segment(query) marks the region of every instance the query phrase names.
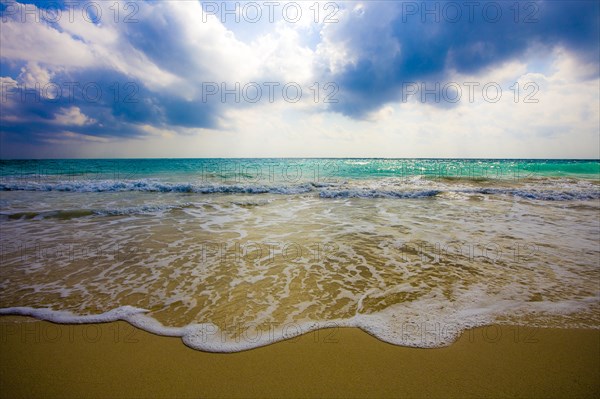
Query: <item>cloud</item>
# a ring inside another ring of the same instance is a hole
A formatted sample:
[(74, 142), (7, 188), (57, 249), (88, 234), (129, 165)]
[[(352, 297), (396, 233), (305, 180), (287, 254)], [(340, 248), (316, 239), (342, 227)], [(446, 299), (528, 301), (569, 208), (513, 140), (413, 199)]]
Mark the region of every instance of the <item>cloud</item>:
[(583, 62), (598, 65), (599, 27), (599, 2), (579, 2), (539, 1), (522, 3), (506, 2), (432, 2), (406, 2), (365, 3), (359, 8), (345, 9), (343, 23), (328, 26), (323, 32), (323, 41), (319, 49), (321, 73), (326, 79), (339, 83), (341, 101), (332, 109), (356, 118), (362, 118), (386, 104), (401, 99), (406, 82), (443, 82), (452, 72), (473, 73), (514, 60), (534, 48), (541, 48), (548, 52), (559, 46), (572, 52)]
[[(218, 101), (202, 101), (200, 85), (203, 80), (218, 81), (248, 78), (253, 72), (252, 62), (242, 62), (252, 55), (247, 46), (231, 37), (219, 22), (199, 23), (202, 13), (199, 3), (183, 2), (138, 3), (136, 19), (128, 23), (111, 18), (111, 2), (93, 2), (103, 16), (100, 22), (92, 20), (79, 8), (63, 9), (60, 16), (51, 23), (43, 18), (45, 14), (35, 6), (11, 2), (3, 5), (1, 37), (2, 49), (0, 62), (3, 73), (3, 113), (0, 123), (2, 131), (17, 141), (42, 139), (60, 131), (58, 125), (69, 125), (74, 133), (108, 137), (121, 137), (143, 135), (142, 125), (193, 127), (216, 127), (219, 108), (225, 106)], [(5, 71), (15, 70), (14, 66), (20, 64), (18, 76), (4, 76)]]
[[(143, 140), (170, 139), (169, 148), (176, 146), (172, 139), (202, 134), (214, 140), (224, 136), (219, 148), (230, 149), (238, 143), (235, 138), (247, 134), (246, 148), (285, 142), (286, 137), (300, 146), (304, 129), (324, 137), (324, 149), (337, 140), (358, 146), (353, 155), (382, 144), (371, 140), (381, 130), (393, 135), (395, 124), (423, 132), (429, 128), (459, 135), (462, 129), (440, 121), (451, 110), (478, 118), (470, 109), (485, 109), (481, 117), (502, 118), (507, 109), (504, 100), (492, 109), (477, 104), (423, 101), (424, 89), (454, 81), (498, 82), (508, 94), (508, 86), (525, 78), (539, 82), (542, 92), (552, 91), (551, 101), (585, 110), (578, 119), (555, 115), (557, 107), (507, 111), (517, 115), (512, 123), (521, 124), (529, 111), (546, 121), (527, 125), (540, 137), (561, 137), (563, 131), (573, 132), (580, 126), (586, 133), (598, 118), (596, 111), (569, 93), (562, 103), (556, 88), (584, 90), (589, 103), (588, 83), (599, 81), (599, 6), (597, 2), (530, 1), (522, 2), (422, 2), (418, 1), (338, 2), (301, 3), (303, 20), (290, 24), (282, 16), (283, 4), (276, 8), (274, 22), (265, 21), (269, 12), (263, 7), (263, 19), (257, 23), (223, 21), (218, 16), (205, 14), (199, 1), (87, 2), (7, 1), (0, 0), (0, 93), (1, 97), (0, 132), (4, 149), (21, 146), (34, 154), (33, 145), (88, 143), (110, 145), (136, 142), (139, 149)], [(242, 89), (247, 82), (263, 87), (262, 96), (255, 102), (220, 96), (223, 88), (234, 89), (237, 81)], [(282, 85), (298, 82), (304, 93), (298, 103), (282, 99)], [(506, 127), (490, 128), (491, 138), (503, 131), (514, 138), (520, 134)], [(275, 101), (270, 100), (265, 83), (277, 83)], [(324, 22), (332, 3), (336, 8), (333, 23)], [(207, 83), (216, 85), (220, 92), (207, 96)], [(325, 103), (323, 99), (333, 87), (335, 102)], [(407, 124), (416, 115), (433, 119)], [(407, 83), (415, 83), (413, 95), (408, 97)], [(316, 8), (320, 9), (319, 22), (312, 21)], [(237, 148), (235, 154), (242, 154), (245, 148)]]
[[(305, 29), (304, 25), (290, 27), (280, 21), (274, 29), (258, 36), (250, 44), (240, 40), (214, 16), (205, 14), (199, 1), (168, 1), (164, 2), (136, 2), (132, 14), (123, 12), (131, 3), (100, 2), (60, 3), (52, 2), (53, 7), (63, 5), (52, 14), (43, 9), (50, 3), (36, 2), (26, 5), (15, 2), (3, 2), (0, 12), (2, 18), (0, 70), (3, 78), (15, 80), (18, 85), (3, 85), (5, 114), (0, 121), (0, 127), (8, 135), (35, 140), (56, 131), (55, 116), (63, 109), (77, 108), (90, 119), (88, 124), (73, 123), (72, 130), (78, 133), (106, 137), (127, 137), (147, 134), (140, 126), (151, 125), (159, 129), (218, 128), (223, 122), (224, 111), (233, 107), (252, 107), (252, 101), (223, 101), (220, 91), (236, 88), (236, 81), (242, 88), (247, 83), (262, 85), (266, 82), (282, 86), (289, 82), (299, 82), (307, 87), (312, 84), (312, 51), (303, 44), (297, 29)], [(219, 91), (216, 95), (206, 95), (205, 84), (215, 84)], [(271, 101), (265, 86), (259, 101)], [(115, 7), (122, 11), (117, 19)], [(95, 16), (89, 16), (89, 10), (94, 10)], [(275, 101), (283, 101), (279, 94)]]
[(67, 125), (82, 126), (92, 124), (97, 122), (95, 120), (88, 117), (82, 113), (79, 107), (71, 107), (69, 108), (61, 108), (54, 118), (57, 124), (63, 125)]

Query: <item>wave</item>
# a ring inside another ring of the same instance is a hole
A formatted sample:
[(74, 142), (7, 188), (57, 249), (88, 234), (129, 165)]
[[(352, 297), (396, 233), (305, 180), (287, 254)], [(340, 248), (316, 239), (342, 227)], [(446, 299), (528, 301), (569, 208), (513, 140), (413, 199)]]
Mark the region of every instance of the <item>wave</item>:
[[(215, 194), (268, 194), (293, 195), (315, 193), (320, 197), (326, 199), (351, 198), (389, 198), (406, 199), (435, 197), (445, 193), (472, 194), (515, 197), (532, 200), (553, 201), (590, 201), (600, 199), (600, 187), (579, 181), (572, 183), (563, 181), (553, 182), (557, 185), (550, 190), (547, 183), (526, 185), (519, 188), (489, 188), (485, 187), (469, 188), (459, 184), (451, 185), (418, 179), (402, 185), (402, 189), (388, 189), (390, 181), (358, 181), (337, 183), (311, 182), (296, 184), (257, 185), (253, 184), (214, 184), (175, 183), (163, 182), (150, 179), (128, 181), (73, 181), (49, 183), (14, 181), (0, 183), (0, 191), (48, 191), (86, 193), (101, 192), (133, 192)], [(397, 187), (399, 182), (394, 181), (393, 185)], [(18, 216), (28, 218), (26, 214)]]
[(406, 190), (402, 191), (394, 190), (363, 189), (341, 190), (326, 190), (320, 191), (319, 196), (322, 198), (394, 198), (403, 199), (426, 198), (435, 197), (445, 193), (474, 194), (516, 197), (530, 200), (551, 201), (591, 201), (600, 199), (600, 190), (579, 190), (575, 191), (555, 190), (535, 190), (513, 189), (475, 189), (437, 190), (433, 189), (429, 190)]
[[(359, 328), (382, 341), (401, 346), (425, 348), (437, 348), (447, 346), (455, 342), (464, 331), (472, 328), (495, 324), (524, 325), (531, 327), (549, 327), (544, 321), (538, 322), (529, 321), (525, 324), (517, 322), (500, 322), (498, 317), (510, 315), (544, 314), (549, 315), (567, 315), (586, 310), (597, 303), (598, 297), (589, 297), (578, 301), (572, 300), (521, 303), (514, 300), (497, 300), (493, 305), (472, 307), (458, 307), (450, 311), (442, 305), (429, 303), (420, 304), (427, 306), (419, 310), (409, 305), (396, 305), (374, 313), (356, 313), (355, 317), (318, 321), (288, 322), (277, 327), (270, 325), (268, 331), (260, 330), (260, 324), (239, 326), (235, 329), (239, 335), (231, 336), (227, 330), (222, 330), (215, 324), (211, 322), (189, 324), (181, 327), (166, 326), (156, 319), (148, 315), (149, 310), (128, 305), (118, 307), (101, 314), (80, 315), (64, 310), (54, 310), (50, 308), (16, 307), (0, 308), (0, 316), (9, 315), (27, 316), (56, 323), (71, 324), (106, 323), (122, 320), (136, 327), (151, 333), (164, 336), (179, 337), (190, 348), (207, 352), (230, 353), (248, 350), (296, 337), (318, 329), (348, 327)], [(586, 324), (583, 328), (599, 329), (598, 325)], [(567, 324), (563, 328), (573, 328)]]
[(262, 194), (266, 193), (283, 194), (299, 194), (313, 191), (317, 186), (309, 183), (297, 185), (278, 185), (268, 186), (260, 185), (212, 184), (200, 185), (189, 183), (168, 183), (149, 180), (138, 180), (134, 181), (84, 181), (47, 183), (27, 182), (10, 182), (0, 183), (0, 191), (48, 191), (71, 192), (123, 192), (132, 191), (169, 193), (167, 192), (208, 194), (219, 193), (244, 194)]
[(218, 326), (212, 323), (204, 323), (192, 324), (182, 327), (171, 327), (165, 326), (157, 320), (147, 315), (148, 310), (130, 306), (123, 306), (104, 313), (95, 315), (77, 315), (69, 311), (59, 311), (46, 308), (16, 307), (0, 309), (0, 315), (10, 315), (27, 316), (56, 323), (69, 324), (104, 323), (119, 321), (125, 321), (138, 328), (154, 334), (173, 337), (180, 337), (185, 344), (194, 349), (209, 352), (225, 353), (238, 352), (263, 346), (283, 340), (292, 338), (323, 327), (343, 326), (352, 327), (347, 321), (338, 320), (321, 324), (312, 322), (300, 323), (293, 323), (293, 329), (289, 324), (285, 327), (276, 331), (272, 330), (267, 333), (256, 335), (250, 339), (227, 339), (225, 332), (220, 330)]
[(77, 210), (60, 210), (38, 211), (15, 212), (9, 213), (4, 212), (0, 214), (0, 220), (36, 220), (52, 218), (66, 220), (74, 218), (91, 216), (96, 213), (92, 210), (86, 209), (81, 209)]
[(397, 191), (375, 190), (364, 190), (333, 190), (321, 191), (318, 195), (322, 198), (421, 198), (434, 197), (441, 192), (437, 190), (415, 191)]
[(94, 216), (123, 216), (134, 215), (155, 214), (168, 211), (196, 207), (196, 204), (190, 203), (175, 205), (145, 205), (130, 207), (106, 209), (76, 209), (32, 211), (18, 212), (4, 212), (0, 213), (0, 220), (31, 220), (54, 219), (66, 220)]
[(510, 196), (533, 200), (554, 201), (574, 201), (572, 200), (587, 201), (596, 200), (600, 199), (600, 190), (579, 190), (575, 191), (553, 190), (534, 190), (512, 189), (501, 189), (485, 188), (487, 189), (467, 190), (462, 190), (458, 192), (467, 193), (494, 195), (501, 195)]

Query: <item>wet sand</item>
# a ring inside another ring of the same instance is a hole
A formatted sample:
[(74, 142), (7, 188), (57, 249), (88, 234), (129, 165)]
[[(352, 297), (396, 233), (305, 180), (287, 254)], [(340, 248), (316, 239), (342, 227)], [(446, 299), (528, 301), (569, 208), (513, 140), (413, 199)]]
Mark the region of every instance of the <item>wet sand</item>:
[(109, 397), (114, 398), (153, 397), (379, 397), (440, 398), (463, 397), (600, 397), (600, 330), (550, 329), (504, 326), (491, 326), (467, 331), (451, 346), (435, 349), (406, 348), (385, 343), (356, 328), (336, 328), (312, 332), (297, 338), (244, 352), (228, 354), (203, 353), (186, 347), (179, 338), (161, 337), (139, 330), (124, 322), (82, 325), (60, 325), (19, 317), (0, 317), (0, 396), (4, 398), (40, 397)]

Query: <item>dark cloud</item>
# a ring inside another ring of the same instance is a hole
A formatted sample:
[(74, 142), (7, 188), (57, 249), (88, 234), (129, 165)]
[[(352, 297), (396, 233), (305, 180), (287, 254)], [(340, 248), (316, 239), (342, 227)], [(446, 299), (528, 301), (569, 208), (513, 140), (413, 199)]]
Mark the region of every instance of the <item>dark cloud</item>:
[[(54, 75), (50, 83), (31, 85), (21, 82), (15, 87), (10, 87), (4, 82), (4, 93), (1, 99), (3, 110), (0, 120), (0, 130), (5, 133), (5, 138), (17, 141), (42, 141), (53, 134), (67, 131), (99, 137), (133, 137), (145, 134), (138, 127), (142, 125), (151, 125), (155, 127), (216, 127), (216, 110), (214, 105), (197, 101), (186, 101), (172, 95), (156, 93), (150, 90), (141, 82), (111, 70), (86, 70), (76, 73), (59, 73)], [(78, 108), (82, 114), (89, 118), (89, 122), (83, 125), (58, 123), (56, 117), (74, 107)]]
[[(574, 53), (584, 62), (598, 63), (599, 51), (599, 3), (594, 1), (566, 2), (556, 1), (520, 2), (483, 2), (471, 8), (465, 6), (466, 2), (420, 2), (368, 3), (364, 13), (350, 13), (351, 22), (335, 27), (328, 33), (334, 42), (346, 42), (357, 57), (356, 61), (337, 73), (324, 72), (325, 79), (336, 82), (340, 85), (340, 102), (332, 108), (347, 115), (359, 118), (389, 102), (401, 99), (407, 82), (424, 82), (432, 85), (436, 81), (443, 81), (453, 69), (460, 73), (475, 73), (485, 68), (515, 59), (534, 46), (542, 46), (550, 50), (556, 46), (561, 46)], [(381, 8), (385, 8), (388, 15), (394, 15), (388, 24), (381, 25)]]
[[(26, 61), (3, 58), (0, 64), (0, 76), (18, 81), (18, 86), (8, 88), (5, 81), (3, 89), (9, 92), (2, 100), (3, 110), (0, 125), (5, 140), (26, 141), (35, 142), (65, 131), (100, 137), (133, 137), (146, 134), (140, 126), (150, 125), (156, 128), (216, 128), (218, 117), (225, 105), (217, 95), (203, 102), (199, 88), (190, 87), (196, 95), (185, 99), (177, 90), (160, 84), (148, 85), (144, 77), (139, 78), (140, 74), (131, 73), (136, 64), (128, 65), (129, 74), (105, 67), (63, 67), (39, 62), (39, 68), (51, 72), (50, 84), (41, 83), (41, 87), (28, 87), (26, 83), (30, 65)], [(194, 87), (202, 78), (205, 66), (199, 64), (197, 52), (191, 51), (189, 43), (182, 39), (185, 28), (177, 19), (177, 13), (169, 13), (164, 4), (157, 2), (145, 2), (136, 4), (134, 19), (127, 23), (124, 17), (134, 15), (121, 10), (120, 21), (115, 26), (119, 35), (119, 42), (114, 44), (115, 50), (126, 53), (135, 51), (130, 55), (138, 60), (144, 57), (162, 70)], [(64, 1), (27, 1), (3, 3), (0, 9), (0, 16), (19, 22), (45, 24), (62, 33), (61, 25), (45, 20), (44, 15), (54, 18), (57, 14), (39, 12), (40, 20), (36, 22), (33, 5), (44, 10), (62, 10), (61, 18), (68, 18), (67, 8), (76, 13), (82, 13), (82, 4), (89, 5), (90, 1), (69, 2), (68, 6)], [(89, 123), (82, 125), (57, 123), (56, 116), (75, 106), (89, 119)], [(58, 87), (59, 98), (45, 98), (44, 92), (55, 95)], [(114, 14), (102, 16), (110, 23)], [(157, 82), (158, 76), (148, 76), (149, 80)], [(41, 78), (34, 73), (29, 75), (34, 79)], [(70, 35), (77, 40), (86, 41), (75, 35)]]

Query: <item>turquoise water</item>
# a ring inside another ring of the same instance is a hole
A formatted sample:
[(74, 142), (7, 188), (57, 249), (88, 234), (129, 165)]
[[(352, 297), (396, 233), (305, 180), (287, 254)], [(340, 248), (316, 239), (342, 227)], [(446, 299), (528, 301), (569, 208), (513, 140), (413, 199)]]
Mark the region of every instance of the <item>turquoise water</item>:
[(216, 181), (258, 183), (271, 182), (326, 181), (341, 179), (369, 179), (389, 177), (405, 177), (418, 176), (458, 178), (520, 179), (531, 177), (572, 177), (598, 179), (600, 174), (600, 160), (527, 160), (493, 159), (312, 159), (142, 159), (52, 160), (0, 160), (0, 176), (5, 179), (18, 177), (24, 179), (61, 177), (67, 179), (116, 179), (155, 178), (179, 180), (188, 178), (192, 181)]
[(591, 160), (318, 159), (122, 159), (116, 160), (52, 160), (0, 161), (0, 314), (24, 314), (59, 322), (94, 322), (121, 319), (158, 334), (180, 336), (190, 347), (212, 351), (236, 351), (257, 347), (321, 327), (356, 326), (383, 340), (400, 345), (434, 347), (449, 344), (466, 328), (494, 323), (547, 327), (599, 328), (600, 324), (600, 161)]

